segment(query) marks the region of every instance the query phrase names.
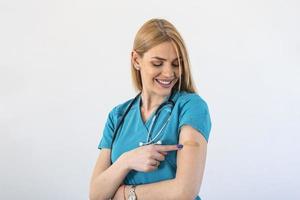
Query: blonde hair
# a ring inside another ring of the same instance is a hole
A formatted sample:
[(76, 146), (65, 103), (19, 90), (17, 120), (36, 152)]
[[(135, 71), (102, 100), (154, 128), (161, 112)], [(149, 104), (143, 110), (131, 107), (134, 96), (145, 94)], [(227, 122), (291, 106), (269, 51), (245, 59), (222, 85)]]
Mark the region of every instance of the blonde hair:
[[(178, 88), (179, 91), (196, 92), (196, 88), (195, 88), (191, 74), (190, 68), (190, 64), (186, 47), (184, 42), (181, 36), (173, 24), (171, 24), (168, 20), (155, 18), (144, 23), (137, 33), (134, 41), (133, 48), (137, 53), (141, 57), (150, 49), (155, 46), (168, 41), (172, 43), (175, 49), (178, 58), (179, 68), (180, 75), (179, 80), (173, 88), (174, 89)], [(135, 68), (133, 63), (131, 60), (131, 70), (133, 85), (138, 91), (142, 91), (142, 82), (141, 78), (140, 71)], [(180, 56), (183, 59), (180, 62)]]

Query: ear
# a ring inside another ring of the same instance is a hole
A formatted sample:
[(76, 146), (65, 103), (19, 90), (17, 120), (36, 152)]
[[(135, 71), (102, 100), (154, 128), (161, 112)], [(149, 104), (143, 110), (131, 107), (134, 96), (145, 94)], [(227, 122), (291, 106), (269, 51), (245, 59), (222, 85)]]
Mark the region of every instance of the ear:
[(134, 66), (136, 70), (140, 70), (140, 66), (141, 58), (138, 53), (134, 50), (131, 52), (131, 61)]

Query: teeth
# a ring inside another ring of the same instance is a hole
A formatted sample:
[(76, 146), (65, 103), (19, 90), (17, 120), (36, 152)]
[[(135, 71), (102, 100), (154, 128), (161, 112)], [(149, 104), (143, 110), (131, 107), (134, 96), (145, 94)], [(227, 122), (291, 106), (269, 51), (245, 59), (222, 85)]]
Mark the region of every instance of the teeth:
[(173, 81), (168, 81), (158, 80), (157, 78), (157, 80), (159, 83), (167, 85), (171, 83)]

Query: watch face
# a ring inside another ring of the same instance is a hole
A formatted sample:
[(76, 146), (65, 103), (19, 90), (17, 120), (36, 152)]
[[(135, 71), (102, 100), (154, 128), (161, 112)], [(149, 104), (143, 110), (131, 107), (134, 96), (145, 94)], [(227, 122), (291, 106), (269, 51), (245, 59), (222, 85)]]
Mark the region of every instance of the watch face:
[(132, 196), (129, 196), (128, 200), (136, 200), (136, 197), (131, 195)]

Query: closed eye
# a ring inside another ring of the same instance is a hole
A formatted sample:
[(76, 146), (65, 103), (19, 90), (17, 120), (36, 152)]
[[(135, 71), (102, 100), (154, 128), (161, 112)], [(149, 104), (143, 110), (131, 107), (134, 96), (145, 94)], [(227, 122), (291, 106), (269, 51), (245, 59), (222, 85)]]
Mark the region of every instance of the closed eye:
[[(158, 66), (162, 66), (164, 64), (162, 63), (152, 63), (152, 65), (158, 67)], [(176, 63), (173, 63), (172, 65), (173, 67), (177, 67), (180, 66)]]
[(161, 66), (163, 64), (161, 63), (152, 63), (153, 66)]

